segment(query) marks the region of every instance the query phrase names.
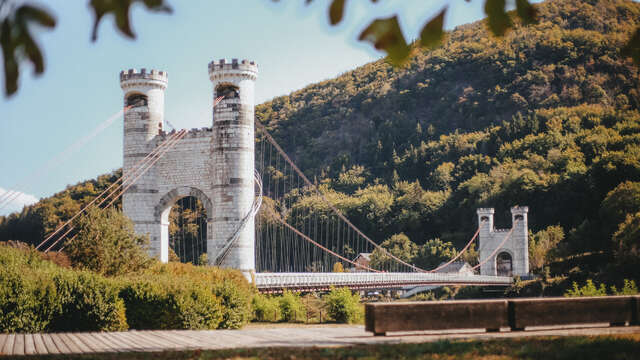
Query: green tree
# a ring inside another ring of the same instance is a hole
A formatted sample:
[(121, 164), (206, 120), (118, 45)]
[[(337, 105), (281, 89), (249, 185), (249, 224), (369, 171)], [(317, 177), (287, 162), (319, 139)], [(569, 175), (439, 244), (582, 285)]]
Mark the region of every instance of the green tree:
[(614, 249), (617, 259), (621, 261), (626, 261), (631, 260), (638, 261), (640, 258), (640, 212), (632, 214), (628, 214), (625, 220), (619, 225), (618, 229), (613, 236)]
[(558, 244), (564, 239), (564, 232), (561, 226), (553, 225), (534, 234), (529, 234), (529, 260), (530, 266), (533, 271), (539, 271), (554, 258)]
[(457, 251), (451, 242), (444, 242), (438, 238), (431, 239), (426, 242), (420, 247), (414, 260), (415, 265), (423, 269), (429, 270), (435, 268), (441, 263), (452, 259), (457, 255)]
[[(401, 233), (392, 236), (383, 242), (380, 246), (386, 250), (387, 252), (400, 259), (406, 262), (412, 262), (417, 252), (417, 245), (410, 240), (405, 234)], [(391, 265), (396, 263), (396, 261), (384, 252), (376, 248), (371, 255), (371, 259), (370, 266), (375, 269), (388, 269)]]
[(148, 238), (143, 236), (136, 235), (133, 229), (133, 223), (121, 211), (111, 208), (105, 209), (91, 208), (85, 216), (78, 217), (74, 224), (78, 234), (67, 242), (65, 249), (74, 267), (90, 270), (105, 276), (113, 276), (135, 272), (148, 266), (151, 260), (147, 254)]

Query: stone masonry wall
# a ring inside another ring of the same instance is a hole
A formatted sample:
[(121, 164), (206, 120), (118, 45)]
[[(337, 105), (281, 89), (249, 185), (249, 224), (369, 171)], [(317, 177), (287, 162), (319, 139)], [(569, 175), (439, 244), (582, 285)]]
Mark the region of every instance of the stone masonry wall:
[[(529, 274), (528, 232), (528, 226), (527, 219), (528, 207), (514, 207), (511, 209), (512, 217), (513, 231), (510, 237), (498, 251), (487, 261), (480, 268), (480, 275), (497, 276), (496, 262), (496, 258), (500, 253), (505, 252), (510, 253), (512, 260), (512, 269), (513, 275), (524, 276)], [(510, 229), (494, 229), (493, 223), (494, 209), (491, 208), (477, 209), (478, 220), (480, 229), (479, 238), (479, 259), (482, 261), (492, 254), (509, 233)]]

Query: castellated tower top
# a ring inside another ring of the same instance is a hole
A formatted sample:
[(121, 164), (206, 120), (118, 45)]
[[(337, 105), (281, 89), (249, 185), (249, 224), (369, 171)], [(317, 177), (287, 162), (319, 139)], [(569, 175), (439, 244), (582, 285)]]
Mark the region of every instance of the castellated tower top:
[(209, 63), (208, 67), (210, 79), (213, 81), (231, 76), (245, 77), (253, 80), (257, 80), (258, 67), (255, 62), (244, 59), (239, 62), (238, 59), (234, 59), (230, 62), (224, 59), (220, 59), (219, 61), (213, 61)]
[(166, 72), (153, 69), (149, 72), (143, 67), (139, 72), (134, 69), (130, 69), (127, 71), (120, 71), (120, 80), (121, 88), (124, 90), (135, 87), (146, 87), (166, 89), (168, 81), (168, 75)]

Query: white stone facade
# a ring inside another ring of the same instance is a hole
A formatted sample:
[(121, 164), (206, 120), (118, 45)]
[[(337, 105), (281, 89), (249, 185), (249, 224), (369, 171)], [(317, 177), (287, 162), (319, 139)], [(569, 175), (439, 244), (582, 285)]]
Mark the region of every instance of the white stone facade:
[[(511, 207), (512, 221), (512, 229), (511, 236), (507, 239), (499, 250), (495, 251), (505, 239), (508, 235), (511, 229), (494, 229), (494, 214), (495, 210), (492, 208), (482, 208), (477, 210), (478, 221), (480, 230), (479, 235), (479, 258), (481, 262), (491, 256), (491, 259), (485, 262), (480, 268), (480, 275), (496, 276), (499, 272), (499, 265), (503, 263), (502, 272), (506, 263), (503, 259), (511, 258), (511, 275), (525, 276), (529, 274), (528, 228), (527, 219), (528, 207), (516, 207)], [(511, 276), (503, 273), (502, 275)]]
[[(245, 60), (239, 62), (235, 59), (230, 64), (223, 60), (209, 63), (209, 75), (213, 85), (213, 97), (217, 99), (222, 88), (231, 89), (236, 96), (225, 97), (214, 109), (212, 128), (193, 129), (161, 158), (155, 165), (135, 182), (123, 195), (123, 212), (133, 220), (136, 233), (149, 234), (152, 254), (164, 262), (168, 261), (168, 229), (170, 208), (182, 197), (193, 196), (201, 201), (207, 212), (207, 253), (210, 264), (218, 257), (218, 251), (239, 227), (241, 221), (249, 212), (254, 200), (254, 86), (258, 71), (256, 64)], [(162, 131), (162, 124), (164, 120), (164, 93), (168, 80), (167, 73), (142, 69), (139, 73), (133, 70), (120, 73), (120, 81), (124, 94), (125, 106), (140, 98), (124, 115), (124, 150), (123, 169), (125, 176), (131, 174), (136, 165), (173, 134)], [(255, 270), (255, 245), (254, 220), (250, 219), (231, 249), (221, 266), (239, 269), (249, 277)]]

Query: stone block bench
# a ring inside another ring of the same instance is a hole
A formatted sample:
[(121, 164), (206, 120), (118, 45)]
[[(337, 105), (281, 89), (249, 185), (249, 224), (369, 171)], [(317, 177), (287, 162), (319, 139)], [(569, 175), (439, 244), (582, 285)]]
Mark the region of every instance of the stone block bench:
[(384, 335), (388, 332), (401, 331), (468, 329), (485, 329), (489, 331), (497, 331), (508, 326), (512, 331), (523, 330), (527, 327), (583, 324), (608, 323), (614, 327), (628, 324), (639, 325), (640, 311), (640, 296), (609, 296), (607, 297), (561, 298), (535, 298), (513, 299), (445, 301), (381, 303), (370, 303), (365, 305), (365, 330), (372, 332), (376, 335)]
[(465, 300), (462, 301), (399, 302), (395, 303), (369, 303), (365, 305), (365, 330), (372, 332), (376, 335), (384, 335), (388, 332), (397, 331), (435, 330), (481, 328), (490, 331), (497, 331), (502, 327), (508, 327), (508, 300)]

